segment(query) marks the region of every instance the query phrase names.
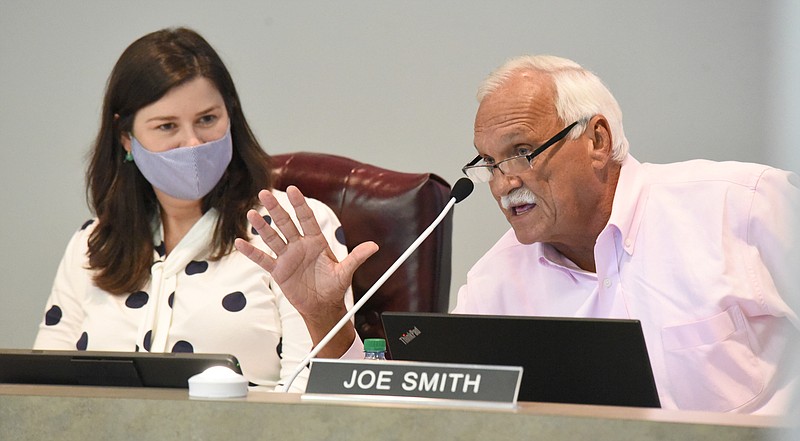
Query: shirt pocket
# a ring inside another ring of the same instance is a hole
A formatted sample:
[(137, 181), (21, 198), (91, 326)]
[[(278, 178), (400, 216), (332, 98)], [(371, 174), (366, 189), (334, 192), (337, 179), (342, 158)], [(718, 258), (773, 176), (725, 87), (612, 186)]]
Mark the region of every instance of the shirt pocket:
[(745, 317), (737, 304), (722, 312), (706, 319), (690, 323), (662, 328), (662, 340), (665, 352), (665, 362), (674, 400), (680, 409), (715, 411), (725, 412), (741, 407), (760, 394), (764, 386), (764, 376), (759, 361), (750, 345)]

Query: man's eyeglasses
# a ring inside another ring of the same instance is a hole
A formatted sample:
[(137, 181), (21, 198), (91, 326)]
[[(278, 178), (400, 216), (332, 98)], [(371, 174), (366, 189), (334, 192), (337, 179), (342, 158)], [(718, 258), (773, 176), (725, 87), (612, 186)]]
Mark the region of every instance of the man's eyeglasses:
[(479, 155), (462, 168), (462, 172), (473, 181), (482, 183), (488, 182), (493, 178), (495, 169), (499, 170), (505, 175), (515, 175), (524, 172), (530, 168), (530, 163), (534, 158), (565, 137), (580, 121), (576, 121), (569, 125), (532, 152), (528, 154), (518, 155), (501, 161), (495, 164), (478, 164), (483, 158)]

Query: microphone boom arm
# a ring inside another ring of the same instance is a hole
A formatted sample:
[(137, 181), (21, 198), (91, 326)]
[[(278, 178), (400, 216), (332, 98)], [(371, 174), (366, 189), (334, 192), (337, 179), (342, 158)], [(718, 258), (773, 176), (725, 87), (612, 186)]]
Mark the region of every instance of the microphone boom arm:
[(345, 325), (354, 315), (374, 294), (397, 269), (419, 246), (441, 222), (455, 204), (463, 198), (452, 197), (438, 216), (423, 232), (386, 271), (364, 295), (354, 305), (298, 365), (286, 384), (279, 386), (278, 391), (283, 392), (287, 392), (296, 378), (306, 366), (327, 344)]

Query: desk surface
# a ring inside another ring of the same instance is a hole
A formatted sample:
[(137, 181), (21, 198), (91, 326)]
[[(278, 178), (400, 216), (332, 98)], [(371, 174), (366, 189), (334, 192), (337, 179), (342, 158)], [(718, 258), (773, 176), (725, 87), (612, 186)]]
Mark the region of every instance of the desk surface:
[(409, 439), (417, 441), (440, 439), (476, 439), (585, 440), (604, 439), (627, 440), (686, 440), (695, 439), (728, 441), (769, 440), (785, 428), (777, 417), (650, 409), (544, 403), (520, 403), (516, 409), (490, 409), (378, 403), (328, 403), (302, 400), (301, 395), (251, 391), (246, 398), (209, 400), (189, 398), (187, 389), (122, 388), (57, 386), (0, 385), (0, 439), (19, 440), (56, 440), (61, 441), (103, 439), (182, 440), (255, 439), (308, 440)]

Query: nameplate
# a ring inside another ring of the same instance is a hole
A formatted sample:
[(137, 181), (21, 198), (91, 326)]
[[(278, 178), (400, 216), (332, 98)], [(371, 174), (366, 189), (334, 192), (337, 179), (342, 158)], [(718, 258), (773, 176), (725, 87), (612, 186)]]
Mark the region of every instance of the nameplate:
[(395, 361), (378, 361), (323, 359), (312, 359), (306, 394), (318, 394), (344, 396), (398, 398), (402, 401), (439, 400), (516, 405), (522, 373), (522, 367)]

